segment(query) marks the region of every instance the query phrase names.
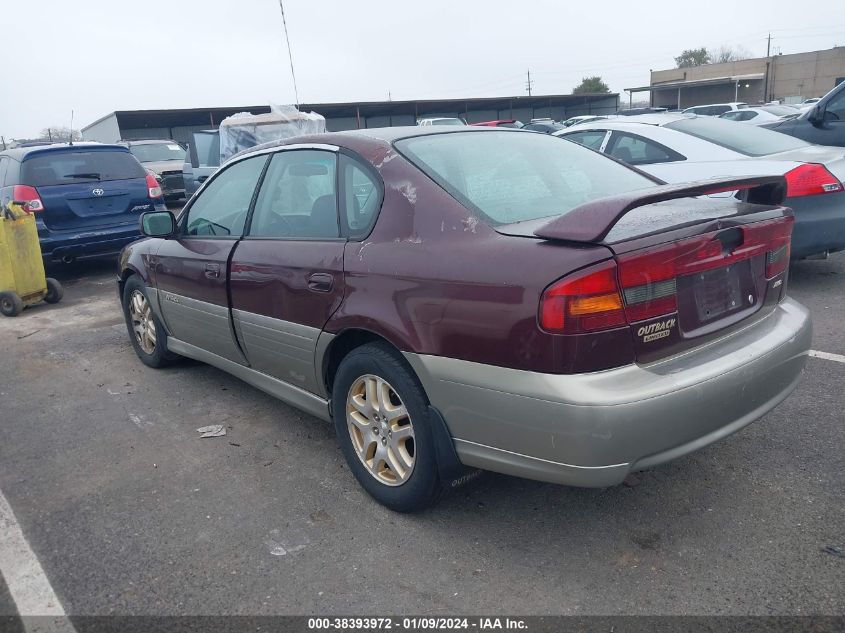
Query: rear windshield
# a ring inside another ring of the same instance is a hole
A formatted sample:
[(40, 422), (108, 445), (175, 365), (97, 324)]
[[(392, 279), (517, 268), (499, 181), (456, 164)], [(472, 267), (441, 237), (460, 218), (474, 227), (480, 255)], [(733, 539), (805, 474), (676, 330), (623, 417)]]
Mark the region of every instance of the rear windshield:
[(100, 151), (54, 152), (34, 155), (22, 162), (21, 182), (34, 187), (86, 182), (103, 181), (143, 178), (147, 175), (145, 170), (128, 151)]
[(608, 158), (574, 143), (546, 135), (491, 130), (473, 133), (465, 132), (413, 137), (395, 142), (396, 148), (417, 166), (463, 204), (494, 226), (565, 214), (578, 206), (594, 199), (656, 185), (652, 180)]
[(751, 125), (738, 125), (730, 121), (711, 118), (688, 118), (674, 121), (665, 126), (749, 156), (762, 156), (806, 147), (810, 144), (791, 136)]
[(185, 150), (178, 144), (174, 142), (172, 143), (142, 144), (134, 144), (129, 147), (132, 154), (142, 163), (175, 160), (184, 161), (186, 154)]

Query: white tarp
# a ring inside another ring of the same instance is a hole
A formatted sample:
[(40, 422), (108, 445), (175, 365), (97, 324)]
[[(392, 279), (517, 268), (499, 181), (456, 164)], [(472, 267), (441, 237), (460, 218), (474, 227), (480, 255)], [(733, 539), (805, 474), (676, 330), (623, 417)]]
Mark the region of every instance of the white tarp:
[(326, 131), (326, 124), (323, 116), (313, 112), (305, 113), (291, 105), (285, 106), (271, 105), (271, 113), (254, 115), (247, 112), (239, 113), (226, 118), (219, 124), (220, 144), (220, 160), (221, 164), (239, 152), (266, 143), (291, 138), (297, 136), (321, 133)]

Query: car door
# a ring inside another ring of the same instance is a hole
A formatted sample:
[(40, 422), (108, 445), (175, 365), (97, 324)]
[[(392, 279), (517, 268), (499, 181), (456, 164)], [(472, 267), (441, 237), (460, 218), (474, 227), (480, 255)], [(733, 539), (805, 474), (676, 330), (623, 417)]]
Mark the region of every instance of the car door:
[(235, 245), (242, 236), (249, 209), (254, 199), (258, 183), (269, 158), (266, 153), (237, 161), (216, 174), (191, 202), (180, 217), (179, 236), (175, 239), (164, 240), (155, 257), (153, 267), (161, 312), (169, 331), (174, 338), (232, 361), (245, 363), (245, 359), (235, 338), (230, 316), (227, 287), (227, 272), (229, 259)]
[(339, 306), (344, 292), (343, 257), (346, 238), (342, 236), (338, 211), (338, 154), (334, 150), (295, 146), (277, 152), (273, 155), (262, 183), (244, 239), (238, 243), (232, 258), (230, 281), (233, 321), (247, 358), (252, 368), (312, 392), (320, 392), (317, 372), (314, 367), (317, 338), (328, 319)]
[(816, 144), (845, 147), (845, 86), (824, 103), (823, 120), (815, 124), (806, 123), (806, 133), (800, 137)]

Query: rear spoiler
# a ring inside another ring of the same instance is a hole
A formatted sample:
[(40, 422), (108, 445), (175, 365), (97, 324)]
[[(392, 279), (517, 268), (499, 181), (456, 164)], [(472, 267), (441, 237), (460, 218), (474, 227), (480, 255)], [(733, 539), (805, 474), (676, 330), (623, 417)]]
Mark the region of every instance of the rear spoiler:
[(534, 231), (534, 235), (540, 238), (592, 243), (602, 241), (621, 218), (633, 209), (660, 202), (681, 198), (694, 197), (739, 190), (748, 190), (747, 201), (758, 204), (777, 205), (782, 204), (786, 190), (786, 183), (783, 176), (760, 176), (762, 177), (717, 178), (689, 183), (663, 185), (598, 199), (579, 206), (564, 215), (556, 217)]

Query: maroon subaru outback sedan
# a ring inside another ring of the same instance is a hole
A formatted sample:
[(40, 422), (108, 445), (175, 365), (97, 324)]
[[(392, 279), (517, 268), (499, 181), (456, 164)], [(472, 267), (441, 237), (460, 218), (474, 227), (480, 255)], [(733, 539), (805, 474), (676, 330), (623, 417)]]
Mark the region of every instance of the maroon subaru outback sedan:
[[(785, 295), (793, 215), (780, 204), (784, 185), (779, 176), (669, 186), (588, 149), (543, 135), (500, 128), (384, 128), (300, 138), (238, 154), (203, 185), (177, 218), (166, 212), (146, 213), (140, 222), (148, 239), (127, 246), (120, 259), (120, 291), (131, 342), (143, 363), (159, 368), (181, 355), (209, 363), (299, 408), (334, 423), (342, 450), (357, 481), (378, 501), (398, 511), (420, 510), (471, 467), (575, 486), (608, 486), (620, 483), (628, 473), (682, 456), (732, 433), (769, 411), (794, 390), (810, 348), (811, 326), (806, 309)], [(743, 189), (751, 203), (705, 195)]]

